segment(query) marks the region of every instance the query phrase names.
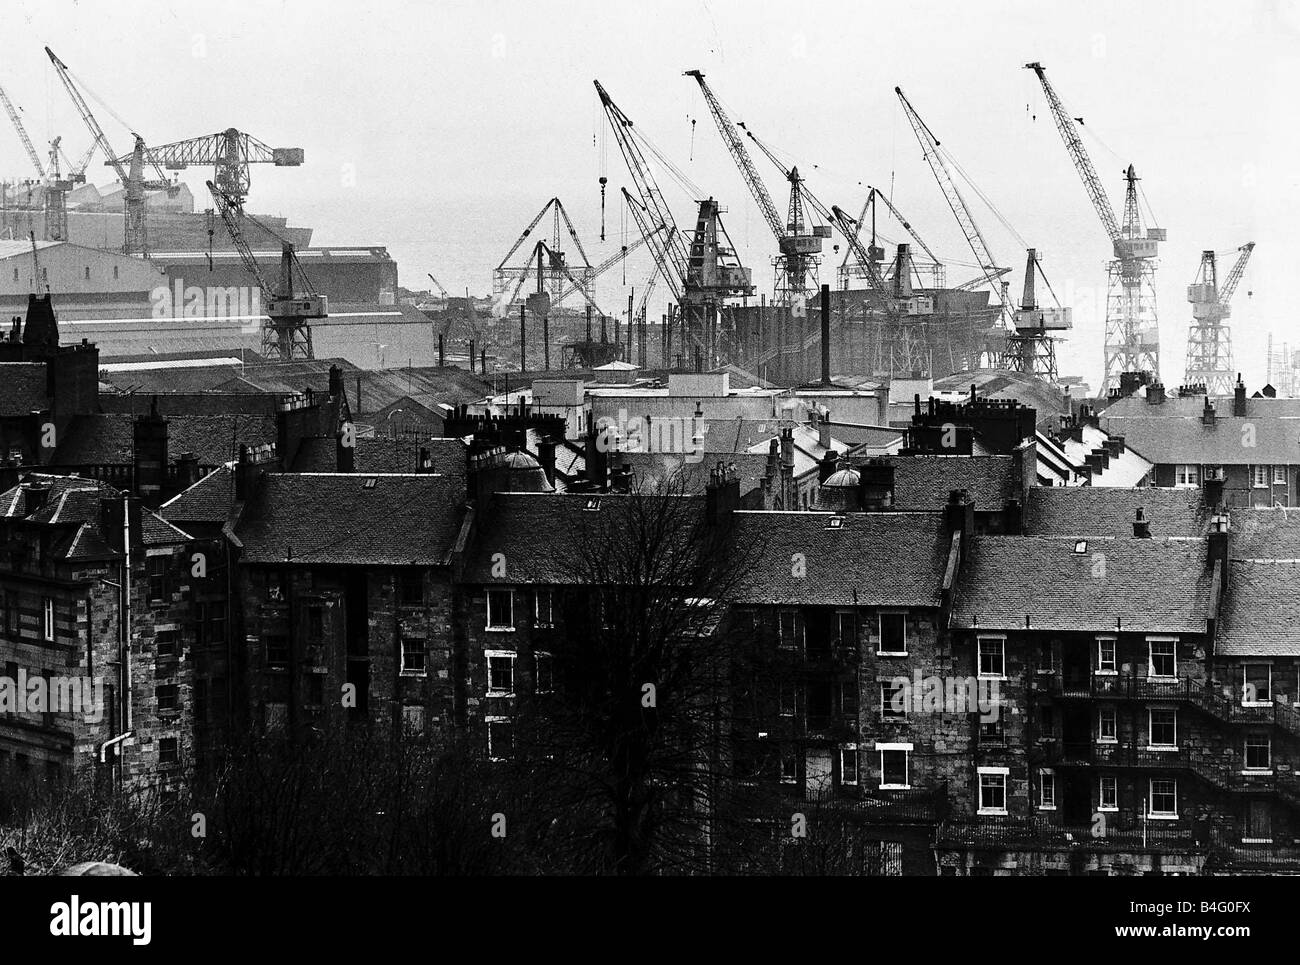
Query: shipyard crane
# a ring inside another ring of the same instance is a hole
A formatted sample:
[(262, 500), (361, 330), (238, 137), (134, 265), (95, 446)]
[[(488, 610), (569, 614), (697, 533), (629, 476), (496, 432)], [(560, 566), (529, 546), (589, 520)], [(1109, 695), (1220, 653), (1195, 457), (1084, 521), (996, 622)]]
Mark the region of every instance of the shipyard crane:
[[(630, 245), (623, 245), (605, 260), (590, 270), (587, 284), (590, 288), (590, 283), (624, 260), (632, 253), (644, 245), (648, 244), (650, 239), (643, 235), (639, 235)], [(562, 290), (557, 301), (561, 301), (571, 296), (579, 290), (578, 286), (572, 284)], [(655, 233), (663, 230), (663, 226), (659, 226), (654, 229)]]
[(1159, 361), (1158, 322), (1154, 282), (1158, 243), (1167, 239), (1165, 229), (1153, 227), (1143, 230), (1137, 195), (1138, 176), (1131, 164), (1124, 172), (1126, 189), (1123, 224), (1119, 223), (1107, 194), (1078, 133), (1075, 119), (1066, 109), (1050, 83), (1042, 63), (1032, 62), (1024, 66), (1035, 73), (1042, 87), (1058, 130), (1090, 200), (1112, 244), (1113, 259), (1108, 265), (1108, 296), (1104, 355), (1105, 369), (1104, 392), (1119, 386), (1121, 373), (1147, 371), (1158, 379)]
[(314, 358), (309, 320), (328, 317), (328, 304), (326, 296), (316, 292), (301, 267), (292, 244), (283, 240), (278, 278), (273, 281), (264, 274), (245, 237), (241, 222), (248, 220), (272, 236), (275, 232), (243, 211), (234, 200), (223, 195), (211, 180), (206, 185), (246, 269), (253, 278), (265, 299), (265, 320), (262, 327), (261, 353), (266, 357), (286, 361)]
[(147, 148), (142, 138), (136, 133), (133, 153), (121, 161), (113, 150), (102, 128), (71, 77), (68, 68), (47, 45), (45, 50), (70, 98), (88, 129), (94, 142), (108, 159), (105, 163), (113, 168), (124, 188), (125, 200), (125, 225), (124, 252), (148, 255), (148, 246), (146, 214), (146, 192), (153, 190), (176, 191), (176, 186), (166, 178), (162, 171), (153, 165), (158, 175), (158, 180), (146, 180), (144, 174)]
[[(223, 131), (145, 149), (145, 160), (152, 165), (170, 170), (181, 170), (194, 165), (212, 165), (214, 169), (214, 183), (226, 198), (242, 210), (251, 183), (250, 164), (268, 163), (278, 167), (300, 166), (305, 158), (303, 148), (272, 148), (256, 138), (233, 127)], [(116, 166), (129, 165), (133, 158), (129, 155), (115, 159)]]
[(806, 229), (803, 212), (802, 183), (797, 167), (791, 167), (785, 175), (790, 184), (790, 197), (786, 219), (782, 218), (756, 168), (736, 127), (699, 70), (689, 70), (684, 73), (696, 80), (705, 98), (723, 141), (778, 244), (777, 273), (775, 291), (777, 304), (805, 306), (809, 293), (817, 289), (816, 273), (824, 237), (829, 237), (829, 226), (815, 225), (811, 232)]
[[(871, 239), (867, 247), (868, 252), (874, 252), (877, 260), (883, 257), (883, 249), (876, 244), (876, 208), (878, 200), (883, 202), (913, 240), (930, 260), (935, 289), (946, 286), (946, 267), (923, 240), (912, 224), (897, 208), (883, 192), (873, 186), (868, 186), (868, 196), (859, 215), (851, 224), (855, 237), (860, 235), (869, 214), (871, 218)], [(851, 261), (856, 261), (853, 246), (846, 246), (845, 257), (840, 267), (841, 277), (846, 288)], [(958, 291), (985, 282), (983, 275), (958, 287)]]
[[(1027, 250), (1027, 259), (1021, 304), (1014, 314), (1014, 332), (1008, 335), (1006, 345), (998, 364), (1000, 368), (1036, 376), (1053, 383), (1059, 378), (1054, 344), (1062, 339), (1055, 333), (1072, 328), (1072, 310), (1060, 305), (1042, 267), (1040, 253), (1032, 248)], [(1041, 305), (1036, 290), (1036, 277), (1041, 278), (1055, 306)]]
[(1, 86), (0, 99), (42, 184), (42, 197), (44, 205), (44, 241), (67, 241), (68, 229), (66, 207), (66, 195), (72, 188), (72, 181), (61, 177), (57, 155), (59, 137), (52, 141), (47, 167), (43, 163), (25, 129), (19, 112)]
[[(545, 277), (538, 279), (544, 290), (548, 287), (552, 302), (558, 304), (562, 299), (561, 290), (574, 276), (568, 265), (568, 259), (562, 247), (562, 227), (566, 230), (582, 263), (576, 270), (579, 286), (588, 300), (592, 267), (577, 233), (560, 199), (553, 196), (542, 208), (527, 226), (493, 272), (493, 289), (496, 300), (495, 309), (499, 317), (506, 313), (521, 287), (518, 281), (534, 269), (536, 246), (529, 252), (529, 258), (521, 265), (510, 266), (510, 261), (550, 211), (553, 218), (550, 243), (546, 247), (548, 260), (541, 270)], [(507, 298), (501, 297), (508, 291), (513, 293)]]
[(949, 170), (940, 147), (940, 142), (916, 111), (901, 89), (896, 86), (895, 90), (929, 166), (992, 292), (1001, 302), (1004, 320), (1010, 325), (1015, 322), (1005, 293), (998, 264)]
[(658, 154), (597, 80), (594, 84), (607, 118), (648, 218), (647, 225), (663, 225), (663, 275), (681, 309), (684, 349), (688, 341), (701, 352), (710, 367), (719, 359), (722, 342), (718, 329), (718, 311), (726, 297), (753, 294), (750, 270), (740, 264), (721, 220), (719, 206), (714, 199), (697, 200), (698, 213), (695, 231), (689, 242), (679, 229), (645, 156), (646, 147)]
[(444, 299), (448, 299), (450, 297), (444, 286), (433, 276), (431, 272), (425, 272), (433, 284)]
[(1208, 395), (1227, 395), (1233, 391), (1233, 358), (1230, 326), (1225, 322), (1230, 315), (1230, 301), (1256, 245), (1251, 242), (1237, 249), (1238, 258), (1222, 285), (1218, 284), (1216, 252), (1209, 250), (1203, 251), (1199, 271), (1187, 291), (1187, 297), (1192, 306), (1192, 321), (1189, 326), (1185, 372), (1186, 385), (1205, 385)]

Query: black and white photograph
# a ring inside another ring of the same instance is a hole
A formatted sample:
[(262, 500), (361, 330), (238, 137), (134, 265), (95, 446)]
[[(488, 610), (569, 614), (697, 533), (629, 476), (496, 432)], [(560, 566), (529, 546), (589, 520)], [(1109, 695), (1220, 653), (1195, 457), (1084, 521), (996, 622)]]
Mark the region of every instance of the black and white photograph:
[(1300, 3), (1295, 0), (810, 0), (540, 0), (4, 0), (0, 42), (0, 694), (0, 904), (21, 934), (82, 949), (194, 948), (192, 907), (209, 907), (212, 950), (244, 950), (248, 934), (314, 914), (351, 938), (417, 925), (537, 934), (505, 909), (554, 901), (809, 904), (813, 878), (864, 910), (943, 901), (968, 935), (1018, 906), (1029, 932), (1058, 941), (1056, 911), (1078, 902), (1082, 948), (1156, 937), (1212, 942), (1217, 954), (1288, 929), (1282, 877), (1300, 878), (1300, 330), (1289, 284), (1300, 256)]

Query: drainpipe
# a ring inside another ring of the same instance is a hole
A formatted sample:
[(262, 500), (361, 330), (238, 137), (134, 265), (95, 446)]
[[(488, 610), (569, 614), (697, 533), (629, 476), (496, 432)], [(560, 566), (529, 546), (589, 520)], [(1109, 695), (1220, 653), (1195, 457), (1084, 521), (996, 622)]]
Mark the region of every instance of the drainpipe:
[[(119, 620), (121, 637), (119, 663), (120, 679), (119, 683), (123, 732), (100, 745), (100, 762), (106, 762), (108, 750), (133, 736), (129, 646), (130, 636), (130, 575), (131, 553), (129, 512), (130, 508), (129, 495), (123, 495), (123, 527), (124, 553), (121, 583), (117, 584), (120, 594)], [(111, 585), (111, 581), (102, 581)]]

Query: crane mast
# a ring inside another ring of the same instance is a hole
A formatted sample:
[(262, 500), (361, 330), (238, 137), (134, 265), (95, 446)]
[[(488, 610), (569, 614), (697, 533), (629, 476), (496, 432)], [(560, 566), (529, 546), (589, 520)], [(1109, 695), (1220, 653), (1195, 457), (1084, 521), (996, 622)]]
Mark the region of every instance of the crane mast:
[(1153, 227), (1143, 230), (1138, 202), (1137, 176), (1131, 164), (1124, 172), (1126, 187), (1123, 224), (1118, 221), (1113, 208), (1079, 135), (1075, 120), (1067, 111), (1048, 79), (1042, 63), (1032, 62), (1024, 66), (1036, 74), (1049, 105), (1054, 121), (1089, 198), (1112, 244), (1113, 259), (1108, 265), (1108, 289), (1104, 360), (1104, 393), (1118, 387), (1123, 373), (1147, 371), (1156, 380), (1159, 376), (1159, 338), (1154, 276), (1159, 242), (1166, 240), (1165, 229)]
[(244, 235), (242, 221), (247, 219), (269, 234), (275, 235), (269, 228), (244, 213), (234, 200), (223, 195), (211, 180), (206, 185), (245, 268), (253, 278), (266, 301), (266, 319), (262, 328), (262, 355), (282, 361), (314, 358), (309, 319), (328, 317), (328, 304), (326, 296), (316, 293), (299, 262), (292, 244), (282, 239), (282, 250), (278, 277), (273, 281), (264, 274)]
[(930, 168), (992, 292), (1001, 302), (1004, 320), (1014, 324), (1013, 313), (1003, 291), (997, 262), (957, 186), (940, 151), (940, 143), (916, 111), (900, 88), (896, 86), (895, 90)]
[(1203, 251), (1197, 275), (1187, 290), (1187, 298), (1192, 307), (1192, 318), (1188, 332), (1185, 371), (1186, 385), (1205, 385), (1208, 395), (1226, 395), (1232, 393), (1234, 368), (1230, 326), (1226, 322), (1231, 313), (1230, 300), (1244, 272), (1254, 247), (1253, 241), (1239, 248), (1237, 260), (1221, 286), (1218, 281), (1216, 252), (1209, 250)]

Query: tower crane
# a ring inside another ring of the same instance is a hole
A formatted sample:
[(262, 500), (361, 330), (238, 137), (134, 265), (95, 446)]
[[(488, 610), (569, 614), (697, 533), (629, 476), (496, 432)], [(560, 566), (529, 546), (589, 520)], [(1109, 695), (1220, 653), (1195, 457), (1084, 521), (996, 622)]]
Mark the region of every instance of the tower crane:
[(1227, 395), (1233, 391), (1233, 359), (1230, 328), (1226, 321), (1230, 314), (1230, 301), (1250, 259), (1255, 243), (1251, 242), (1237, 249), (1238, 257), (1222, 285), (1218, 285), (1216, 252), (1209, 250), (1203, 251), (1198, 273), (1187, 291), (1187, 297), (1192, 306), (1192, 321), (1189, 327), (1185, 373), (1186, 385), (1205, 385), (1208, 395)]
[(270, 229), (242, 211), (235, 201), (221, 193), (212, 181), (207, 181), (206, 185), (246, 269), (256, 282), (266, 302), (266, 319), (262, 328), (262, 355), (284, 361), (314, 358), (309, 320), (328, 316), (328, 304), (326, 296), (316, 292), (301, 267), (292, 244), (282, 239), (282, 250), (278, 278), (273, 281), (264, 274), (245, 238), (241, 222), (247, 219), (274, 236)]
[(922, 150), (925, 158), (992, 292), (1001, 302), (1004, 320), (1013, 325), (1014, 320), (997, 262), (950, 173), (940, 148), (940, 142), (916, 111), (901, 89), (896, 86), (895, 90)]
[(143, 139), (136, 133), (133, 153), (124, 159), (118, 158), (99, 123), (72, 79), (66, 66), (47, 45), (45, 50), (70, 98), (88, 129), (94, 142), (107, 158), (106, 164), (113, 167), (124, 188), (125, 198), (125, 225), (124, 252), (148, 255), (146, 212), (146, 192), (154, 190), (176, 191), (176, 186), (153, 164), (159, 179), (146, 181), (144, 176), (147, 148)]
[(778, 244), (779, 254), (776, 260), (776, 304), (805, 306), (808, 294), (817, 288), (817, 270), (823, 239), (830, 236), (829, 226), (815, 225), (810, 232), (805, 225), (802, 192), (802, 181), (795, 166), (785, 173), (790, 185), (790, 197), (786, 219), (782, 218), (755, 167), (742, 138), (700, 70), (689, 70), (684, 73), (696, 80), (707, 103), (723, 141)]
[[(1007, 337), (1007, 343), (999, 364), (1001, 368), (1037, 376), (1051, 382), (1057, 381), (1058, 373), (1054, 342), (1062, 340), (1054, 333), (1072, 328), (1072, 309), (1060, 305), (1042, 268), (1039, 251), (1031, 248), (1027, 252), (1027, 260), (1021, 304), (1015, 314), (1015, 331)], [(1036, 277), (1041, 277), (1049, 295), (1055, 303), (1055, 307), (1041, 305), (1036, 293)]]
[(702, 353), (709, 367), (719, 358), (722, 341), (718, 329), (718, 313), (726, 297), (753, 294), (751, 271), (740, 264), (721, 221), (719, 205), (712, 198), (698, 201), (698, 213), (695, 231), (688, 244), (685, 235), (680, 231), (646, 159), (643, 146), (649, 144), (597, 80), (595, 87), (641, 202), (648, 215), (647, 224), (664, 226), (662, 273), (681, 309), (684, 348), (688, 342)]
[[(214, 169), (214, 182), (225, 198), (242, 210), (251, 183), (250, 164), (269, 163), (277, 167), (300, 166), (304, 160), (303, 148), (272, 148), (251, 135), (232, 127), (223, 131), (145, 149), (144, 160), (151, 165), (169, 170), (182, 170), (193, 165), (212, 165)], [(116, 165), (125, 166), (132, 162), (131, 154), (116, 158)]]
[(433, 284), (444, 299), (449, 299), (449, 294), (443, 285), (433, 276), (431, 272), (425, 272)]
[(1158, 323), (1154, 282), (1159, 243), (1166, 240), (1166, 229), (1154, 227), (1144, 229), (1138, 204), (1138, 178), (1131, 164), (1124, 172), (1126, 188), (1123, 224), (1119, 222), (1105, 190), (1078, 133), (1075, 119), (1066, 109), (1050, 83), (1042, 63), (1032, 62), (1024, 66), (1034, 71), (1043, 89), (1056, 125), (1093, 206), (1112, 244), (1113, 259), (1108, 265), (1108, 296), (1104, 356), (1105, 370), (1104, 392), (1117, 387), (1123, 372), (1147, 371), (1158, 378), (1159, 362)]

